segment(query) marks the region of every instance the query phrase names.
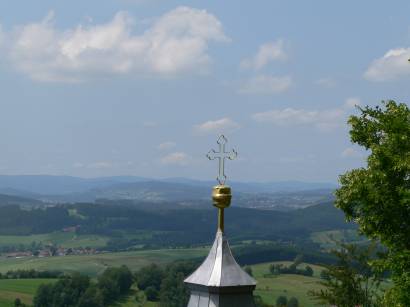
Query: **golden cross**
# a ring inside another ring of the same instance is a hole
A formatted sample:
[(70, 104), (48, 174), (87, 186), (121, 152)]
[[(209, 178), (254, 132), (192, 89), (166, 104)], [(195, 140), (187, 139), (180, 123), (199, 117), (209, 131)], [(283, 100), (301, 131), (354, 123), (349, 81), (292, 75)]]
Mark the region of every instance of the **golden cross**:
[(214, 149), (210, 150), (207, 155), (208, 159), (212, 160), (217, 159), (219, 160), (219, 172), (217, 178), (219, 184), (223, 186), (224, 185), (226, 181), (225, 168), (225, 159), (234, 160), (237, 156), (237, 152), (233, 149), (229, 152), (225, 152), (225, 146), (228, 141), (226, 137), (223, 135), (221, 135), (218, 140), (217, 143), (219, 146), (219, 151), (215, 151)]

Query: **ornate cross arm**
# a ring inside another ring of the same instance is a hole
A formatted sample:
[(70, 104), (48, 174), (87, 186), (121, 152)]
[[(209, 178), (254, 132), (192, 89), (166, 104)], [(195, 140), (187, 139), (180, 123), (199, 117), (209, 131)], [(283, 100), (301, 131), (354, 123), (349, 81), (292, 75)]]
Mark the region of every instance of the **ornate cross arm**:
[(221, 135), (218, 140), (217, 143), (219, 146), (219, 151), (216, 151), (213, 149), (208, 152), (207, 157), (211, 160), (218, 159), (219, 165), (219, 170), (218, 174), (217, 179), (220, 185), (224, 185), (226, 181), (227, 178), (225, 174), (225, 159), (233, 160), (237, 157), (237, 153), (233, 148), (230, 152), (225, 151), (225, 146), (228, 142), (227, 138), (223, 135)]

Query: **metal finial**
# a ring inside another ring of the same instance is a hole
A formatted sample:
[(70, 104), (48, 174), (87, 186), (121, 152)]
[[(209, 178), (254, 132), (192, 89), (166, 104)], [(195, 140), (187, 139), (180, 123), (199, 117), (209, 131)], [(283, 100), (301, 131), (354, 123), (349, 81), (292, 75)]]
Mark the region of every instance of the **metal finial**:
[(228, 141), (226, 137), (223, 135), (221, 135), (218, 140), (217, 143), (219, 146), (219, 151), (215, 151), (214, 149), (210, 150), (206, 156), (207, 156), (209, 160), (219, 159), (219, 172), (217, 177), (217, 181), (218, 181), (220, 185), (224, 185), (226, 181), (227, 178), (225, 174), (225, 159), (233, 160), (238, 156), (237, 152), (233, 149), (229, 152), (225, 152), (225, 146)]

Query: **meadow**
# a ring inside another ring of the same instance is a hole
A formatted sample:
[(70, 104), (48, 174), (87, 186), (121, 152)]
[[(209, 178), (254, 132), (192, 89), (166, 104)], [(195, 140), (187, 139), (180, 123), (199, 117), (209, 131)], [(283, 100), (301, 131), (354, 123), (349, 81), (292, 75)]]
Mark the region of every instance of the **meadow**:
[(320, 244), (322, 249), (328, 251), (338, 248), (338, 244), (343, 243), (352, 243), (359, 244), (368, 242), (368, 239), (365, 237), (360, 235), (357, 230), (353, 229), (345, 229), (341, 230), (332, 230), (316, 232), (311, 233), (310, 238), (312, 242)]
[[(254, 277), (258, 282), (255, 294), (261, 296), (266, 303), (274, 305), (278, 296), (285, 295), (289, 298), (294, 297), (298, 298), (301, 307), (314, 307), (318, 306), (307, 294), (308, 290), (320, 289), (320, 285), (317, 284), (322, 267), (309, 264), (314, 271), (313, 277), (309, 277), (298, 275), (283, 275), (275, 276), (270, 274), (269, 267), (272, 264), (279, 264), (290, 265), (292, 262), (273, 262), (254, 265), (251, 266)], [(79, 258), (74, 266), (73, 262), (69, 265), (73, 268), (75, 268), (79, 271), (91, 265), (92, 261), (96, 264), (89, 272), (93, 273), (93, 276), (105, 268), (99, 261), (106, 261), (104, 265), (115, 266), (123, 264), (129, 265), (133, 271), (150, 262), (154, 262), (162, 264), (178, 259), (197, 257), (203, 256), (208, 249), (199, 249), (197, 250), (169, 250), (126, 253), (117, 253), (117, 258), (112, 255), (100, 255), (106, 257), (98, 258), (87, 256), (71, 256)], [(25, 303), (30, 304), (37, 288), (42, 283), (47, 283), (55, 281), (51, 279), (21, 279), (19, 280), (0, 280), (0, 307), (12, 307), (16, 297), (20, 298)], [(136, 289), (133, 289), (129, 296), (125, 297), (119, 302), (112, 307), (139, 307), (135, 300)], [(157, 307), (157, 304), (152, 302), (146, 302), (143, 307)], [(68, 264), (59, 263), (51, 261), (52, 265), (61, 265), (66, 268)], [(46, 261), (61, 258), (66, 259), (71, 257), (53, 257)], [(84, 265), (79, 265), (82, 259), (87, 259)], [(308, 264), (303, 263), (299, 266), (302, 268)], [(107, 262), (108, 257), (111, 257), (111, 262)], [(148, 257), (143, 261), (143, 257)], [(94, 267), (99, 267), (98, 271)], [(87, 274), (87, 270), (82, 272)]]
[(311, 277), (299, 275), (289, 274), (283, 274), (275, 276), (270, 274), (269, 267), (272, 264), (282, 264), (289, 266), (292, 262), (285, 261), (283, 262), (275, 262), (252, 265), (253, 276), (258, 282), (256, 289), (255, 294), (261, 296), (264, 302), (272, 305), (276, 305), (276, 299), (280, 296), (285, 296), (289, 299), (292, 297), (297, 297), (301, 307), (314, 307), (319, 306), (306, 294), (310, 290), (318, 290), (322, 288), (318, 283), (320, 280), (320, 273), (324, 268), (316, 265), (303, 263), (298, 266), (298, 268), (303, 268), (307, 265), (311, 266), (315, 274)]
[(73, 232), (50, 232), (52, 233), (29, 235), (25, 236), (7, 235), (0, 235), (0, 247), (7, 246), (17, 246), (21, 245), (28, 246), (34, 242), (43, 244), (45, 246), (50, 244), (60, 246), (66, 248), (74, 248), (87, 247), (94, 248), (103, 247), (108, 243), (109, 238), (104, 236), (98, 235), (78, 235)]
[(4, 279), (0, 281), (0, 307), (13, 307), (16, 298), (20, 298), (21, 301), (26, 304), (32, 304), (32, 299), (39, 285), (46, 283), (55, 282), (51, 279), (21, 279), (17, 280), (11, 279)]
[(11, 258), (0, 257), (0, 272), (4, 273), (11, 270), (23, 269), (48, 270), (54, 270), (68, 272), (79, 272), (94, 277), (102, 273), (108, 267), (114, 267), (124, 265), (128, 266), (133, 272), (143, 267), (152, 263), (165, 264), (177, 260), (191, 259), (205, 256), (208, 253), (209, 247), (202, 248), (178, 249), (148, 250), (127, 252), (107, 253), (88, 255), (75, 255), (55, 257), (47, 257), (41, 258), (37, 257)]

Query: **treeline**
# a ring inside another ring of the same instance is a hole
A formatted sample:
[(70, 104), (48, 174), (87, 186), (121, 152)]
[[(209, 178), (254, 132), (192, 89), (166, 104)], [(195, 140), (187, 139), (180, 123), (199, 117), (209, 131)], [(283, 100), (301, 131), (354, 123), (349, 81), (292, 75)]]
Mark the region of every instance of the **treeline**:
[(68, 210), (63, 206), (48, 207), (43, 209), (38, 208), (38, 209), (27, 210), (23, 209), (16, 205), (12, 205), (8, 206), (0, 207), (0, 234), (5, 235), (26, 235), (52, 232), (58, 230), (60, 230), (65, 227), (76, 225), (77, 220), (73, 217), (70, 216)]
[(299, 255), (303, 255), (304, 262), (315, 264), (332, 264), (336, 262), (336, 257), (332, 254), (324, 253), (310, 247), (308, 248), (302, 245), (295, 246), (287, 244), (275, 243), (268, 243), (260, 244), (254, 243), (232, 248), (238, 262), (242, 265), (250, 265), (260, 263), (276, 261), (292, 261)]
[[(106, 204), (102, 205), (82, 203), (83, 204), (62, 205), (38, 209), (24, 210), (16, 206), (10, 206), (0, 207), (0, 235), (26, 235), (59, 231), (64, 227), (77, 226), (77, 234), (94, 234), (107, 236), (116, 239), (109, 242), (108, 248), (113, 251), (125, 249), (130, 246), (150, 244), (154, 247), (173, 247), (188, 246), (208, 243), (214, 235), (216, 224), (215, 211), (211, 209), (165, 209), (160, 211), (144, 210), (135, 206), (117, 205)], [(233, 240), (275, 240), (293, 241), (308, 240), (310, 233), (318, 231), (353, 228), (351, 224), (346, 223), (342, 214), (329, 203), (290, 212), (280, 212), (241, 208), (233, 208), (226, 214), (227, 226), (226, 231)], [(118, 235), (132, 233), (137, 230), (152, 231), (154, 236), (137, 238)], [(77, 214), (70, 214), (74, 209)]]
[[(177, 261), (165, 267), (161, 267), (154, 264), (148, 266), (141, 269), (135, 273), (135, 279), (139, 289), (144, 292), (144, 296), (141, 299), (140, 295), (136, 297), (137, 302), (143, 305), (145, 301), (157, 302), (162, 307), (183, 307), (187, 306), (190, 294), (183, 281), (188, 275), (192, 273), (199, 264), (199, 262), (187, 261)], [(255, 296), (255, 307), (274, 307), (263, 302), (260, 296)], [(291, 307), (298, 307), (298, 301), (293, 299), (288, 306)], [(247, 267), (249, 273), (252, 273), (250, 267)]]
[(48, 279), (58, 278), (62, 276), (64, 272), (58, 271), (37, 271), (33, 269), (28, 270), (20, 269), (18, 270), (11, 270), (5, 273), (0, 273), (0, 279), (33, 279), (37, 278)]
[(304, 269), (296, 268), (298, 267), (294, 264), (287, 266), (280, 264), (276, 264), (278, 265), (271, 265), (269, 269), (270, 269), (271, 274), (277, 275), (282, 274), (292, 274), (308, 276), (310, 277), (313, 276), (313, 269), (308, 265), (306, 265)]
[(284, 274), (291, 274), (302, 275), (311, 277), (314, 273), (313, 268), (308, 265), (307, 265), (302, 269), (297, 267), (302, 264), (304, 257), (301, 253), (295, 259), (292, 264), (288, 266), (281, 264), (271, 264), (269, 268), (270, 272), (275, 275)]
[(54, 284), (44, 284), (39, 287), (33, 300), (34, 307), (99, 307), (106, 306), (116, 301), (123, 295), (128, 293), (133, 283), (133, 276), (131, 272), (125, 265), (119, 268), (108, 268), (103, 274), (98, 277), (97, 282), (93, 282), (88, 276), (77, 273), (63, 276)]
[(143, 268), (135, 273), (135, 279), (139, 289), (145, 293), (146, 300), (156, 302), (160, 302), (160, 307), (165, 307), (186, 306), (189, 298), (189, 291), (184, 285), (183, 281), (188, 275), (194, 271), (198, 264), (198, 263), (190, 261), (180, 261), (170, 264), (163, 268), (153, 264)]
[(4, 245), (0, 246), (0, 253), (19, 252), (30, 251), (34, 254), (38, 251), (44, 248), (44, 245), (40, 242), (33, 241), (29, 244), (12, 244)]

